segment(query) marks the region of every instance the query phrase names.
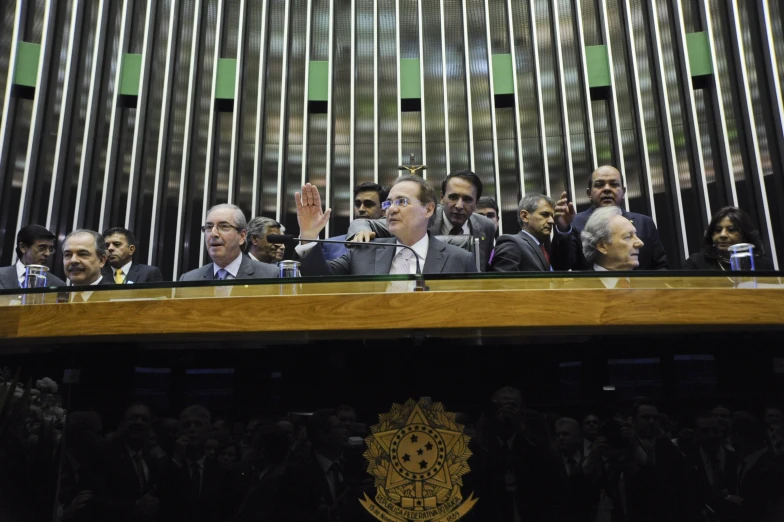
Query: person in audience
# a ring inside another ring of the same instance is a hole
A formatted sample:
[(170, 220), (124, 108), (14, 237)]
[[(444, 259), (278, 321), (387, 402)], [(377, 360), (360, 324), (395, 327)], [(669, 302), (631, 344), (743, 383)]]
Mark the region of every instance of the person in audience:
[[(394, 238), (375, 240), (391, 244), (399, 244), (411, 247), (416, 253), (423, 273), (464, 273), (476, 271), (475, 259), (467, 251), (440, 241), (428, 234), (428, 221), (435, 210), (435, 193), (427, 181), (417, 176), (400, 176), (391, 189), (385, 202), (389, 231)], [(414, 252), (401, 248), (360, 246), (351, 249), (339, 259), (326, 261), (320, 248), (314, 248), (315, 242), (295, 247), (301, 259), (301, 270), (303, 275), (329, 275), (415, 274), (417, 261), (412, 259)], [(316, 239), (328, 220), (332, 209), (323, 210), (320, 196), (317, 187), (307, 183), (295, 196), (301, 240)]]
[(216, 460), (206, 457), (206, 443), (210, 437), (211, 415), (207, 409), (199, 405), (191, 405), (183, 410), (180, 415), (180, 435), (176, 442), (173, 456), (162, 463), (161, 479), (159, 483), (158, 494), (160, 501), (160, 519), (173, 522), (207, 522), (226, 519), (231, 515), (230, 496), (227, 490), (231, 483), (228, 479), (228, 472), (220, 467)]
[(136, 250), (136, 239), (133, 233), (125, 228), (115, 227), (107, 230), (103, 233), (107, 252), (107, 262), (102, 271), (104, 275), (112, 279), (115, 284), (126, 284), (156, 282), (163, 281), (163, 277), (158, 267), (133, 262), (132, 258)]
[(289, 439), (284, 429), (275, 424), (270, 424), (259, 427), (253, 441), (253, 458), (248, 462), (246, 467), (252, 476), (251, 480), (247, 481), (241, 501), (238, 505), (236, 522), (274, 522), (275, 511), (279, 508), (279, 495), (282, 479), (289, 465)]
[(589, 519), (595, 507), (597, 493), (594, 486), (586, 476), (583, 469), (584, 459), (582, 440), (580, 438), (580, 428), (577, 420), (564, 417), (557, 420), (554, 427), (556, 449), (558, 454), (561, 479), (561, 502), (563, 506), (561, 520), (576, 522)]
[(781, 409), (777, 407), (769, 406), (765, 408), (765, 417), (764, 417), (768, 435), (768, 443), (773, 450), (779, 454), (784, 453), (784, 416)]
[[(565, 266), (570, 261), (555, 261), (554, 257), (574, 257), (572, 238), (568, 220), (575, 215), (573, 205), (563, 198), (556, 204), (547, 195), (527, 195), (521, 199), (518, 208), (518, 221), (522, 230), (517, 234), (504, 234), (498, 238), (490, 270), (498, 272), (533, 271), (553, 271), (553, 265)], [(552, 245), (549, 238), (555, 229)], [(571, 214), (568, 210), (571, 205)]]
[(278, 222), (270, 218), (264, 217), (255, 217), (247, 224), (248, 248), (247, 253), (262, 263), (275, 264), (283, 259), (285, 251), (285, 246), (281, 243), (271, 243), (267, 240), (267, 236), (271, 234), (283, 234), (284, 227)]
[[(475, 173), (468, 171), (460, 171), (449, 174), (442, 184), (441, 191), (441, 201), (430, 215), (427, 229), (431, 236), (468, 235), (474, 238), (479, 238), (480, 260), (480, 270), (485, 271), (493, 247), (495, 226), (491, 220), (475, 213), (477, 202), (482, 196), (482, 182)], [(384, 220), (354, 220), (349, 228), (347, 239), (359, 242), (365, 242), (375, 238), (386, 238), (393, 234)]]
[(96, 411), (69, 411), (66, 423), (67, 438), (65, 440), (61, 471), (59, 477), (58, 513), (61, 520), (79, 522), (100, 522), (105, 517), (101, 507), (95, 500), (96, 492), (100, 492), (104, 482), (101, 473), (103, 453), (102, 418)]
[(582, 242), (582, 250), (587, 261), (592, 264), (592, 270), (599, 272), (604, 271), (631, 271), (639, 266), (639, 256), (643, 243), (637, 235), (634, 225), (622, 215), (621, 208), (611, 206), (596, 210), (591, 216), (581, 234)]
[(731, 438), (732, 438), (731, 417), (731, 411), (726, 407), (722, 405), (719, 405), (713, 408), (712, 412), (719, 425), (719, 434), (721, 442), (726, 449), (733, 450)]
[(730, 270), (730, 247), (740, 243), (748, 243), (754, 246), (755, 269), (760, 270), (773, 270), (774, 266), (771, 260), (765, 256), (765, 252), (759, 232), (755, 228), (750, 216), (740, 208), (728, 206), (719, 210), (713, 217), (704, 235), (701, 252), (692, 255), (685, 261), (684, 268), (691, 270)]
[(280, 497), (282, 502), (279, 520), (291, 522), (313, 522), (339, 520), (352, 520), (361, 507), (358, 501), (358, 492), (346, 482), (341, 459), (349, 434), (338, 419), (336, 410), (319, 410), (309, 417), (307, 425), (307, 434), (312, 446), (312, 451), (306, 460), (301, 463), (288, 468), (282, 479)]
[[(42, 226), (31, 224), (24, 227), (17, 232), (16, 252), (18, 259), (14, 265), (0, 268), (0, 289), (9, 289), (20, 288), (24, 282), (25, 269), (26, 265), (41, 265), (49, 267), (50, 263), (55, 251), (54, 241), (56, 236)], [(65, 286), (65, 282), (51, 273), (47, 273), (47, 286)]]
[(719, 421), (711, 411), (698, 413), (695, 422), (695, 435), (692, 443), (680, 445), (687, 458), (688, 467), (694, 470), (697, 511), (706, 516), (710, 513), (715, 513), (720, 520), (731, 520), (734, 516), (737, 503), (737, 457), (735, 452), (724, 447), (720, 434)]
[(583, 456), (587, 456), (596, 440), (600, 435), (600, 430), (601, 422), (599, 416), (593, 413), (588, 413), (583, 419), (581, 432), (583, 439)]
[[(107, 258), (105, 240), (100, 233), (85, 229), (78, 229), (67, 235), (63, 243), (63, 259), (64, 269), (70, 285), (77, 286), (89, 286), (113, 284), (112, 278), (102, 275), (102, 270)], [(72, 294), (72, 300), (80, 300), (87, 301), (93, 296), (91, 291)]]
[[(373, 220), (383, 219), (385, 214), (381, 207), (382, 203), (386, 200), (388, 190), (384, 187), (374, 182), (364, 182), (354, 187), (353, 191), (354, 203), (354, 220), (362, 219)], [(337, 244), (321, 244), (325, 259), (329, 260), (336, 259), (347, 253), (346, 246)], [(346, 234), (327, 238), (331, 240), (342, 241), (346, 241)]]
[(655, 224), (649, 216), (628, 212), (622, 209), (625, 193), (621, 173), (613, 166), (601, 166), (589, 176), (587, 194), (591, 201), (591, 207), (584, 211), (577, 213), (572, 222), (573, 238), (576, 254), (575, 261), (572, 265), (560, 266), (555, 266), (556, 269), (563, 269), (590, 270), (593, 264), (586, 256), (580, 256), (581, 234), (593, 213), (598, 209), (606, 207), (615, 207), (621, 210), (621, 215), (634, 225), (641, 242), (637, 268), (641, 270), (660, 270), (669, 268), (667, 258)]
[(484, 216), (494, 222), (496, 233), (498, 232), (500, 215), (499, 208), (494, 198), (487, 196), (483, 196), (478, 199), (475, 213)]
[(181, 276), (180, 281), (191, 281), (274, 278), (278, 276), (277, 268), (269, 264), (263, 263), (242, 252), (246, 241), (247, 223), (244, 214), (240, 208), (231, 204), (220, 204), (211, 208), (207, 214), (205, 224), (201, 227), (208, 254), (212, 262), (186, 273)]
[(103, 459), (103, 483), (104, 493), (96, 496), (96, 501), (104, 508), (106, 520), (128, 521), (145, 520), (152, 521), (156, 519), (160, 504), (155, 492), (160, 471), (156, 460), (150, 454), (148, 445), (152, 426), (152, 413), (145, 404), (133, 404), (125, 410), (118, 432), (109, 445)]

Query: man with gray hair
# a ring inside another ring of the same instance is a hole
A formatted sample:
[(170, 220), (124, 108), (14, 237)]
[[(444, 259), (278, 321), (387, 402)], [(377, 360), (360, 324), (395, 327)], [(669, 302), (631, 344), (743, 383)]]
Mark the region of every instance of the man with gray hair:
[(85, 286), (107, 284), (113, 284), (113, 279), (102, 275), (102, 269), (107, 260), (106, 244), (102, 235), (96, 231), (85, 229), (77, 229), (66, 236), (63, 245), (63, 264), (65, 273), (70, 285), (79, 286)]
[(262, 263), (273, 264), (283, 260), (285, 249), (284, 244), (275, 244), (271, 243), (267, 240), (267, 236), (271, 234), (281, 234), (286, 230), (280, 223), (270, 218), (264, 217), (255, 217), (248, 223), (247, 232), (248, 239), (247, 243), (248, 247), (247, 253)]
[[(522, 198), (518, 207), (518, 221), (522, 230), (517, 234), (504, 234), (498, 238), (490, 270), (496, 272), (553, 271), (553, 265), (558, 266), (570, 265), (575, 255), (571, 235), (571, 229), (562, 216), (574, 214), (573, 207), (569, 214), (569, 203), (564, 194), (557, 204), (549, 197), (543, 194), (532, 194)], [(551, 246), (550, 236), (555, 228)], [(557, 219), (559, 226), (555, 226)]]
[(278, 277), (278, 271), (276, 267), (263, 263), (242, 252), (247, 239), (247, 222), (244, 214), (238, 206), (230, 204), (220, 204), (212, 207), (207, 214), (205, 222), (201, 229), (204, 235), (205, 245), (212, 262), (199, 268), (183, 274), (179, 281), (201, 281), (235, 279), (256, 279)]
[(614, 205), (596, 209), (589, 218), (581, 234), (582, 250), (587, 261), (595, 271), (630, 271), (639, 266), (639, 253), (644, 244), (637, 235), (635, 227), (623, 214), (622, 210)]

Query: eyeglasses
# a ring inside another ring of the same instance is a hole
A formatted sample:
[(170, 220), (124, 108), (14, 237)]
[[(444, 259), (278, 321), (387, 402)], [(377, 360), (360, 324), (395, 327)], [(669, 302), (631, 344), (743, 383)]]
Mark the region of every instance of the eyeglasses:
[(382, 210), (386, 211), (393, 206), (405, 207), (413, 203), (409, 198), (405, 197), (399, 197), (392, 200), (385, 200), (382, 204)]
[(42, 253), (53, 254), (56, 250), (54, 246), (42, 244), (37, 244), (39, 245), (35, 245), (35, 247), (38, 253)]
[(210, 223), (205, 224), (201, 227), (201, 231), (206, 234), (212, 232), (213, 229), (216, 228), (221, 232), (228, 232), (234, 229), (240, 232), (240, 228), (236, 226), (226, 222), (221, 222), (216, 224)]

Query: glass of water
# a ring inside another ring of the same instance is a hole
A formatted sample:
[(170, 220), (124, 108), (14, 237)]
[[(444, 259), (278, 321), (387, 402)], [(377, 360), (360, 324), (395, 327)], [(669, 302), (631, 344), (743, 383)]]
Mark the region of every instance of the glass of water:
[(300, 262), (292, 260), (286, 260), (278, 262), (279, 272), (279, 277), (281, 278), (300, 277)]
[(754, 251), (754, 245), (747, 243), (740, 243), (729, 247), (730, 257), (730, 262), (731, 270), (736, 271), (751, 271), (755, 270)]

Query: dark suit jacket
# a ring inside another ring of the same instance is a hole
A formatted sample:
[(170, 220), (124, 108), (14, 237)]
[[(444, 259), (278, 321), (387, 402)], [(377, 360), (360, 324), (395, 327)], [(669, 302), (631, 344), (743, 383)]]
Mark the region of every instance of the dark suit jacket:
[[(630, 212), (623, 211), (623, 216), (630, 220), (636, 229), (638, 237), (642, 240), (644, 244), (639, 253), (639, 265), (636, 270), (661, 270), (669, 268), (665, 250), (659, 238), (658, 230), (652, 219), (648, 216)], [(577, 214), (572, 222), (573, 238), (575, 245), (576, 258), (574, 264), (570, 266), (555, 266), (553, 268), (565, 270), (571, 269), (578, 270), (584, 270), (590, 267), (582, 252), (582, 245), (580, 234), (595, 208), (593, 207)]]
[(178, 466), (173, 459), (166, 457), (161, 461), (161, 476), (157, 489), (160, 502), (158, 522), (224, 522), (231, 517), (230, 495), (228, 489), (232, 482), (228, 480), (228, 473), (219, 467), (215, 459), (206, 458), (201, 479), (201, 487), (199, 497), (195, 503), (189, 498), (190, 478), (190, 473), (186, 465)]
[(699, 445), (695, 444), (690, 444), (683, 447), (682, 450), (686, 456), (688, 471), (693, 480), (692, 486), (696, 503), (695, 510), (700, 511), (707, 505), (716, 512), (720, 520), (731, 520), (737, 510), (735, 506), (724, 499), (725, 495), (724, 490), (733, 495), (737, 495), (737, 457), (735, 452), (725, 448), (725, 460), (724, 469), (721, 475), (722, 483), (711, 485), (709, 477), (702, 456)]
[[(550, 271), (550, 267), (541, 249), (529, 235), (521, 231), (516, 235), (503, 235), (499, 237), (496, 243), (494, 256), (489, 271), (501, 272)], [(551, 264), (564, 265), (574, 261), (574, 244), (569, 233), (563, 234), (556, 231), (553, 236), (552, 243), (549, 250)]]
[[(717, 259), (703, 252), (691, 255), (684, 263), (684, 269), (691, 270), (722, 270)], [(755, 270), (775, 270), (772, 262), (769, 258), (760, 256), (755, 256)], [(729, 270), (728, 261), (725, 265), (727, 270)]]
[[(124, 284), (136, 283), (159, 282), (164, 281), (160, 270), (158, 267), (142, 264), (132, 263), (130, 270), (126, 276)], [(110, 278), (114, 285), (114, 269), (107, 263), (103, 268), (102, 273)]]
[(160, 473), (159, 464), (149, 453), (143, 452), (142, 458), (148, 469), (148, 475), (144, 488), (140, 489), (139, 481), (136, 472), (135, 465), (123, 443), (117, 441), (109, 444), (102, 460), (102, 476), (103, 482), (100, 493), (96, 492), (95, 500), (104, 516), (104, 520), (126, 521), (130, 522), (134, 520), (135, 503), (143, 496), (154, 489)]
[[(355, 248), (348, 249), (348, 253), (336, 260), (326, 261), (320, 248), (314, 247), (301, 260), (301, 268), (302, 274), (307, 276), (324, 275), (384, 275), (389, 274), (396, 249), (392, 247), (380, 247), (360, 246)], [(422, 269), (422, 274), (451, 273), (465, 273), (476, 272), (476, 265), (473, 256), (468, 252), (452, 245), (448, 245), (430, 236), (426, 261)], [(395, 244), (396, 240), (392, 237), (373, 241), (390, 244)]]
[[(254, 279), (273, 278), (278, 277), (278, 269), (274, 265), (262, 263), (251, 256), (247, 254), (242, 254), (242, 261), (237, 275), (237, 279)], [(180, 276), (180, 281), (209, 281), (214, 280), (214, 267), (213, 263), (209, 263), (199, 268), (188, 272)]]
[[(485, 270), (494, 244), (495, 226), (492, 220), (474, 212), (469, 218), (468, 225), (471, 235), (480, 239), (480, 266)], [(368, 230), (376, 233), (376, 239), (392, 237), (387, 228), (387, 223), (385, 217), (376, 220), (360, 219), (355, 219), (349, 227), (347, 238), (353, 238), (359, 231)], [(439, 204), (429, 222), (428, 231), (431, 236), (442, 235), (443, 213), (443, 207)]]
[[(330, 260), (336, 259), (347, 253), (348, 249), (345, 245), (333, 244), (322, 244), (321, 246), (324, 254), (324, 258), (329, 261)], [(341, 241), (346, 241), (346, 234), (341, 236), (337, 236), (326, 238), (330, 240)]]
[[(740, 508), (738, 519), (744, 522), (778, 522), (784, 519), (784, 465), (784, 457), (775, 454), (766, 448), (751, 465), (745, 465), (746, 469), (738, 481), (738, 495), (745, 500)], [(739, 468), (744, 467), (743, 462), (738, 463)]]
[[(20, 288), (17, 273), (16, 264), (0, 268), (0, 289), (5, 289), (9, 290), (11, 289)], [(48, 272), (47, 277), (47, 286), (66, 286), (66, 283), (56, 276)]]
[(253, 480), (245, 490), (245, 495), (238, 505), (237, 514), (235, 522), (262, 522), (273, 521), (276, 506), (281, 488), (282, 478), (288, 466), (285, 461), (269, 468), (259, 480)]

